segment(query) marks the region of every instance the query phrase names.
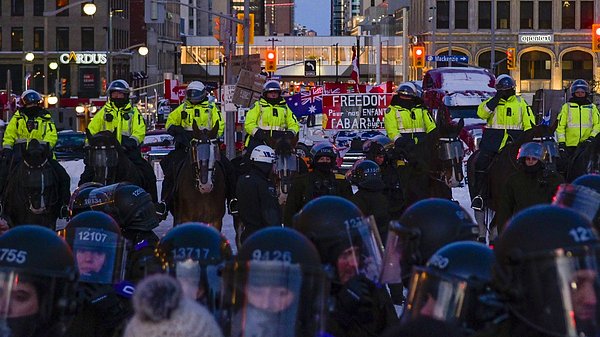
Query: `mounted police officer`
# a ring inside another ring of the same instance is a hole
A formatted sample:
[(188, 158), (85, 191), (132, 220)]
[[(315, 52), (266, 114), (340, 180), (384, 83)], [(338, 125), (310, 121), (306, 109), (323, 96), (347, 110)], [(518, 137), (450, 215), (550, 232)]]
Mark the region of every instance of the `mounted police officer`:
[[(108, 101), (93, 117), (88, 126), (89, 132), (93, 135), (102, 131), (109, 131), (114, 132), (117, 139), (125, 151), (127, 156), (135, 165), (142, 174), (144, 178), (144, 187), (152, 197), (153, 201), (157, 203), (156, 178), (153, 168), (141, 155), (140, 143), (143, 143), (146, 133), (146, 125), (143, 117), (135, 106), (133, 106), (130, 100), (131, 89), (126, 81), (122, 80), (116, 80), (111, 82), (107, 89)], [(93, 180), (93, 172), (90, 166), (86, 165), (85, 170), (82, 174), (80, 180), (80, 184)]]
[(483, 210), (483, 198), (485, 195), (487, 186), (487, 171), (492, 162), (494, 156), (501, 151), (508, 141), (510, 139), (514, 141), (521, 135), (523, 131), (530, 129), (535, 123), (535, 116), (525, 100), (515, 94), (515, 89), (516, 85), (514, 79), (508, 75), (502, 74), (496, 80), (495, 87), (497, 91), (495, 96), (483, 102), (479, 105), (477, 113), (479, 117), (487, 121), (487, 124), (479, 147), (480, 151), (475, 164), (475, 190), (477, 194), (473, 199), (471, 207), (476, 210)]
[(410, 137), (417, 143), (424, 140), (426, 134), (434, 130), (436, 127), (435, 123), (424, 105), (421, 95), (421, 91), (414, 83), (406, 82), (399, 85), (397, 89), (397, 94), (393, 97), (390, 105), (384, 117), (384, 121), (385, 127), (388, 137), (395, 141), (402, 137)]
[(259, 145), (253, 149), (250, 156), (251, 166), (250, 172), (238, 179), (236, 193), (238, 197), (239, 215), (243, 223), (244, 228), (239, 240), (243, 242), (249, 236), (256, 231), (262, 228), (272, 226), (281, 226), (282, 220), (282, 212), (278, 201), (276, 189), (274, 183), (270, 178), (273, 171), (273, 165), (275, 158), (275, 152), (269, 147), (265, 145)]
[(284, 225), (291, 225), (293, 215), (301, 209), (308, 202), (318, 197), (326, 195), (335, 195), (349, 199), (353, 196), (351, 185), (344, 179), (337, 179), (336, 175), (333, 171), (336, 165), (337, 154), (330, 143), (324, 142), (313, 146), (311, 150), (313, 172), (297, 176), (292, 183), (284, 209)]
[[(225, 124), (219, 109), (214, 102), (209, 101), (208, 92), (204, 84), (199, 81), (192, 81), (186, 89), (186, 99), (182, 104), (169, 114), (166, 125), (167, 132), (174, 137), (175, 147), (160, 163), (164, 173), (164, 177), (161, 196), (162, 201), (157, 208), (157, 212), (163, 214), (166, 218), (167, 210), (167, 205), (170, 209), (174, 192), (177, 169), (186, 156), (192, 137), (194, 123), (201, 130), (214, 128), (218, 123), (218, 130), (217, 137), (223, 136), (224, 128)], [(228, 181), (226, 185), (227, 197), (230, 201), (233, 195), (234, 181), (231, 175), (232, 169), (230, 164), (225, 156), (221, 156), (220, 162), (223, 164), (224, 174)]]
[[(42, 107), (43, 99), (39, 93), (33, 90), (25, 90), (21, 96), (21, 107), (12, 117), (7, 126), (4, 134), (2, 156), (3, 161), (0, 167), (0, 196), (5, 189), (10, 171), (22, 160), (23, 154), (31, 140), (36, 139), (42, 144), (46, 144), (49, 150), (53, 149), (58, 139), (56, 127), (50, 113)], [(59, 198), (61, 203), (66, 206), (70, 196), (70, 177), (63, 167), (53, 158), (52, 151), (49, 151), (49, 156), (48, 160), (59, 180)]]
[(249, 137), (246, 142), (246, 153), (249, 155), (254, 147), (265, 143), (266, 140), (273, 135), (272, 131), (289, 131), (296, 135), (299, 130), (299, 125), (294, 115), (281, 95), (282, 90), (278, 81), (270, 80), (264, 84), (262, 96), (247, 113), (246, 116), (244, 128)]
[(587, 82), (582, 79), (578, 79), (571, 84), (570, 91), (571, 97), (568, 102), (563, 105), (558, 116), (559, 123), (556, 130), (559, 147), (562, 153), (566, 153), (570, 157), (574, 154), (577, 146), (592, 137), (595, 137), (600, 131), (600, 114), (598, 109), (589, 98), (590, 88)]

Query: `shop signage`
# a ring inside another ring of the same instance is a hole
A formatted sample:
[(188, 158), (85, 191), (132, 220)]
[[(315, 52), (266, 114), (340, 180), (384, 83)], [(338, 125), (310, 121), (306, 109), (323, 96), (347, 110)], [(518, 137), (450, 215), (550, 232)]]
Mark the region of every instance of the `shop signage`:
[(554, 42), (554, 38), (553, 34), (520, 34), (519, 37), (519, 43), (526, 44), (545, 44), (552, 43)]
[(77, 53), (72, 51), (71, 53), (67, 53), (61, 54), (59, 58), (60, 62), (64, 64), (68, 64), (73, 62), (77, 64), (107, 64), (107, 53)]

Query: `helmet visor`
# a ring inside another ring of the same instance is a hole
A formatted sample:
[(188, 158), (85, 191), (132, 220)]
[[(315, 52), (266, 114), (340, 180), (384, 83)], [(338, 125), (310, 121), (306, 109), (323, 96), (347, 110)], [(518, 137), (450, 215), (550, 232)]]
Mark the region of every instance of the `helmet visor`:
[(556, 158), (560, 157), (558, 145), (554, 140), (549, 140), (545, 141), (542, 141), (542, 146), (544, 150), (543, 157), (542, 159), (546, 162), (550, 163), (555, 161), (557, 159)]
[(254, 260), (249, 262), (235, 263), (228, 266), (225, 275), (225, 287), (233, 291), (224, 298), (224, 303), (229, 309), (227, 318), (223, 321), (230, 322), (228, 326), (224, 326), (225, 335), (248, 337), (253, 336), (273, 337), (278, 336), (298, 337), (303, 336), (318, 336), (323, 329), (323, 323), (322, 318), (324, 314), (326, 294), (326, 276), (320, 269), (311, 270), (285, 260), (286, 252), (281, 252), (281, 260), (275, 261), (262, 261)]
[(407, 321), (414, 320), (423, 316), (428, 317), (458, 325), (476, 329), (473, 325), (475, 321), (477, 298), (478, 295), (474, 286), (470, 284), (467, 280), (442, 274), (426, 268), (420, 267), (415, 267), (412, 275), (410, 289), (407, 298), (407, 309), (403, 319)]
[[(515, 314), (527, 320), (539, 330), (553, 335), (572, 336), (597, 336), (599, 331), (598, 326), (599, 303), (598, 254), (599, 245), (593, 247), (583, 246), (573, 249), (557, 249), (544, 253), (526, 256), (514, 272), (524, 295), (524, 299), (510, 308)], [(577, 228), (568, 233), (585, 242), (584, 236), (592, 235), (587, 228)]]
[[(208, 250), (200, 248), (184, 248), (180, 247), (174, 249), (175, 256), (180, 256), (167, 269), (168, 273), (176, 278), (181, 284), (184, 296), (202, 303), (214, 313), (218, 313), (219, 307), (218, 303), (220, 296), (221, 280), (220, 273), (222, 269), (222, 264), (209, 264), (200, 260), (208, 254)], [(184, 256), (188, 256), (188, 258), (181, 258)]]
[(99, 228), (93, 228), (77, 227), (66, 231), (72, 231), (73, 236), (67, 233), (67, 237), (73, 237), (73, 243), (72, 246), (80, 276), (79, 280), (83, 282), (93, 283), (110, 284), (118, 283), (124, 279), (126, 257), (125, 240), (116, 233)]
[(569, 184), (561, 184), (559, 187), (552, 203), (554, 205), (571, 208), (577, 211), (589, 221), (593, 222), (597, 213), (600, 208), (600, 193), (584, 186)]

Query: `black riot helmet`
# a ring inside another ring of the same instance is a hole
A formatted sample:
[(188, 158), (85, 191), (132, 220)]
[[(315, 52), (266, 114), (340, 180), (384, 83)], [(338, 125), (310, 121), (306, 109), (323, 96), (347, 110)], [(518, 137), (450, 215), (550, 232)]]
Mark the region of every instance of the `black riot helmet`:
[[(120, 108), (124, 107), (129, 103), (129, 99), (131, 91), (129, 84), (125, 80), (119, 79), (120, 80), (115, 80), (110, 83), (107, 89), (108, 100), (113, 103), (116, 107)], [(120, 92), (124, 94), (125, 98), (113, 98), (112, 95), (113, 92)]]
[(327, 297), (326, 276), (322, 269), (321, 262), (316, 248), (307, 238), (295, 230), (279, 227), (268, 227), (253, 233), (240, 249), (235, 261), (229, 264), (224, 273), (225, 289), (232, 290), (223, 297), (228, 310), (226, 320), (231, 324), (224, 327), (224, 334), (234, 336), (288, 336), (292, 337), (309, 336), (319, 336), (322, 331), (322, 318), (326, 307), (325, 303)]
[(511, 76), (506, 74), (502, 74), (496, 78), (495, 87), (496, 91), (502, 91), (514, 89), (516, 86), (516, 84), (514, 80)]
[(391, 222), (387, 239), (385, 253), (386, 269), (388, 264), (397, 263), (403, 279), (407, 281), (413, 266), (422, 266), (438, 249), (447, 244), (455, 241), (474, 240), (478, 237), (478, 227), (466, 210), (456, 203), (449, 200), (436, 198), (429, 198), (415, 203), (406, 209), (399, 220)]
[(41, 94), (34, 90), (26, 90), (21, 94), (20, 101), (22, 107), (26, 107), (32, 105), (37, 106), (41, 106), (43, 102), (43, 98)]
[(219, 299), (222, 284), (220, 274), (225, 263), (231, 259), (232, 253), (230, 245), (226, 238), (214, 228), (207, 224), (196, 222), (190, 222), (178, 225), (172, 229), (160, 240), (156, 252), (165, 272), (178, 279), (182, 285), (184, 293), (187, 297), (202, 302), (216, 315), (220, 310)]
[(95, 211), (88, 211), (79, 214), (71, 219), (60, 233), (72, 249), (75, 256), (80, 276), (80, 281), (90, 283), (114, 284), (124, 280), (127, 258), (125, 241), (121, 234), (120, 228), (113, 218), (103, 212)]
[(337, 154), (332, 144), (328, 142), (322, 142), (315, 145), (311, 148), (310, 154), (314, 163), (315, 162), (321, 157), (324, 156), (331, 158), (333, 162), (337, 159)]
[(586, 94), (586, 96), (590, 94), (590, 87), (588, 83), (584, 80), (582, 79), (578, 79), (574, 81), (573, 82), (570, 87), (570, 93), (572, 97), (573, 97), (576, 91), (579, 90), (584, 90)]
[(486, 320), (494, 314), (480, 302), (480, 296), (490, 292), (490, 286), (492, 278), (492, 266), (494, 262), (494, 253), (489, 247), (481, 243), (470, 241), (459, 241), (444, 246), (434, 253), (424, 267), (415, 267), (412, 276), (407, 301), (407, 309), (403, 317), (404, 321), (412, 321), (424, 316), (448, 322), (456, 325), (471, 333), (482, 328)]
[(552, 204), (558, 206), (572, 208), (578, 212), (592, 223), (596, 230), (600, 230), (600, 175), (596, 174), (586, 174), (577, 178), (570, 184), (561, 184), (557, 191)]
[(381, 172), (379, 165), (373, 161), (369, 160), (363, 160), (358, 162), (352, 170), (350, 178), (351, 182), (361, 188), (368, 190), (372, 190), (376, 191), (384, 189), (384, 184), (382, 179)]
[(90, 182), (80, 185), (72, 194), (68, 205), (70, 218), (71, 218), (80, 213), (87, 211), (92, 210), (91, 205), (96, 204), (100, 202), (105, 202), (105, 200), (94, 200), (90, 195), (95, 189), (103, 186), (102, 184), (94, 182)]
[(507, 227), (497, 241), (495, 248), (496, 263), (493, 269), (493, 284), (496, 289), (505, 299), (508, 309), (513, 316), (524, 324), (546, 335), (555, 336), (598, 336), (598, 296), (598, 255), (599, 241), (589, 222), (574, 210), (548, 205), (526, 208), (514, 216), (509, 222)]
[(0, 237), (0, 290), (2, 294), (2, 310), (0, 310), (0, 328), (2, 335), (11, 336), (62, 336), (76, 310), (76, 302), (75, 291), (77, 276), (77, 270), (72, 252), (68, 245), (50, 229), (35, 225), (24, 225), (13, 228)]
[(363, 145), (363, 151), (366, 155), (367, 159), (375, 161), (375, 157), (380, 156), (386, 156), (386, 149), (391, 148), (393, 144), (392, 140), (386, 136), (382, 135), (378, 135), (366, 141)]
[[(305, 205), (299, 213), (294, 216), (293, 227), (302, 233), (314, 243), (324, 264), (332, 279), (343, 283), (354, 274), (361, 274), (374, 281), (378, 281), (382, 265), (381, 249), (382, 247), (381, 240), (373, 218), (366, 218), (357, 206), (346, 199), (336, 196), (322, 196), (311, 201)], [(338, 261), (341, 256), (347, 253), (350, 249), (359, 249), (361, 257), (356, 257), (357, 263), (354, 272), (339, 269)]]

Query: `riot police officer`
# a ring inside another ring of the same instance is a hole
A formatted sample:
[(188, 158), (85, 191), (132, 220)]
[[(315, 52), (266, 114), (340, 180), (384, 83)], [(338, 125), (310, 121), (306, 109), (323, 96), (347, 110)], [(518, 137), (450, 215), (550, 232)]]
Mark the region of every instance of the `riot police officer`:
[(184, 296), (204, 304), (218, 318), (221, 309), (220, 298), (222, 286), (221, 273), (224, 266), (232, 257), (231, 248), (226, 238), (214, 228), (207, 224), (190, 222), (179, 225), (172, 229), (160, 240), (156, 252), (164, 271), (179, 280), (183, 290)]
[(78, 313), (67, 332), (66, 336), (109, 336), (119, 333), (124, 327), (125, 321), (132, 313), (129, 301), (133, 292), (133, 285), (124, 279), (126, 264), (126, 249), (125, 242), (117, 223), (107, 214), (96, 211), (87, 211), (73, 217), (61, 233), (73, 251), (79, 272), (79, 281), (78, 292), (79, 308)]
[(75, 290), (77, 275), (77, 270), (72, 252), (66, 243), (51, 230), (37, 225), (23, 225), (10, 230), (0, 237), (0, 250), (7, 253), (0, 259), (0, 288), (2, 295), (2, 307), (0, 311), (0, 328), (3, 336), (24, 337), (41, 337), (48, 336), (59, 337), (63, 335), (77, 309)]
[(424, 104), (421, 96), (422, 92), (413, 82), (406, 82), (399, 85), (397, 89), (397, 94), (392, 99), (390, 106), (387, 110), (384, 119), (385, 127), (388, 137), (395, 141), (402, 137), (407, 137), (412, 139), (416, 143), (424, 139), (426, 134), (434, 130), (436, 125)]
[[(156, 185), (156, 177), (153, 169), (149, 163), (141, 157), (141, 150), (140, 146), (144, 141), (146, 133), (146, 125), (143, 117), (135, 106), (133, 106), (130, 100), (131, 89), (128, 83), (123, 80), (115, 80), (110, 83), (107, 89), (108, 101), (93, 117), (88, 126), (89, 132), (94, 135), (102, 131), (109, 131), (114, 132), (117, 139), (125, 151), (127, 157), (137, 168), (144, 177), (144, 184), (143, 188), (149, 192), (154, 202), (158, 200)], [(80, 178), (79, 185), (93, 180), (93, 168), (86, 164), (85, 169)]]
[(488, 167), (491, 163), (494, 156), (501, 151), (509, 139), (515, 140), (521, 135), (523, 131), (530, 129), (535, 124), (535, 117), (530, 107), (520, 96), (516, 96), (515, 91), (516, 84), (513, 78), (508, 75), (502, 74), (496, 80), (495, 87), (497, 91), (494, 97), (486, 100), (479, 105), (477, 113), (479, 117), (487, 121), (479, 148), (480, 152), (475, 163), (475, 190), (477, 195), (473, 198), (471, 208), (478, 210), (483, 209), (483, 199), (487, 186), (487, 173)]
[(599, 240), (587, 220), (573, 210), (549, 205), (542, 205), (525, 209), (512, 218), (504, 232), (498, 239), (494, 250), (496, 261), (493, 267), (492, 283), (508, 311), (508, 316), (498, 319), (497, 324), (482, 332), (476, 336), (575, 336), (598, 336), (598, 265), (597, 267)]
[(281, 95), (282, 91), (281, 87), (278, 81), (270, 80), (264, 84), (262, 96), (246, 114), (244, 128), (248, 136), (246, 143), (246, 153), (250, 154), (253, 148), (264, 143), (271, 136), (273, 131), (289, 131), (296, 135), (299, 130), (299, 125), (296, 118)]
[(259, 145), (253, 149), (250, 158), (252, 167), (249, 173), (239, 178), (237, 185), (236, 195), (238, 195), (239, 215), (243, 223), (243, 230), (240, 237), (242, 243), (246, 238), (256, 231), (264, 227), (273, 226), (281, 226), (282, 222), (282, 212), (278, 201), (276, 188), (273, 181), (270, 179), (273, 172), (273, 163), (275, 159), (275, 152), (269, 147), (265, 145)]
[(468, 241), (459, 241), (444, 246), (434, 253), (423, 267), (414, 267), (411, 279), (407, 308), (402, 318), (404, 323), (414, 321), (422, 317), (429, 317), (450, 323), (460, 327), (464, 334), (471, 334), (483, 328), (487, 322), (494, 319), (499, 310), (484, 303), (482, 297), (493, 296), (490, 286), (492, 278), (492, 266), (494, 262), (494, 253), (486, 244)]
[[(3, 140), (2, 161), (0, 168), (0, 196), (5, 189), (10, 172), (22, 160), (23, 154), (32, 139), (48, 146), (48, 160), (59, 181), (59, 202), (66, 206), (70, 195), (70, 177), (63, 167), (53, 158), (52, 151), (58, 139), (56, 127), (51, 116), (50, 112), (43, 108), (43, 98), (36, 90), (25, 90), (20, 97), (21, 107), (13, 116), (6, 127)], [(61, 214), (61, 216), (66, 216), (66, 214)]]
[(326, 142), (314, 145), (311, 150), (313, 172), (297, 176), (292, 183), (284, 209), (284, 225), (291, 225), (293, 215), (297, 212), (308, 202), (320, 196), (327, 195), (337, 195), (348, 199), (353, 196), (351, 186), (345, 179), (337, 179), (333, 171), (336, 166), (337, 154), (330, 143)]
[(323, 313), (325, 309), (326, 297), (326, 276), (322, 269), (318, 252), (309, 240), (295, 230), (279, 227), (270, 227), (259, 230), (249, 237), (241, 248), (235, 260), (230, 263), (224, 271), (224, 289), (230, 290), (222, 297), (227, 310), (223, 316), (222, 322), (224, 335), (235, 337), (249, 337), (253, 336), (270, 337), (311, 337), (322, 336)]
[[(343, 198), (335, 196), (324, 196), (308, 202), (294, 218), (294, 227), (314, 243), (332, 283), (330, 294), (331, 307), (327, 327), (327, 332), (337, 337), (352, 336), (373, 336), (378, 335), (387, 328), (395, 324), (398, 320), (390, 295), (380, 283), (379, 277), (382, 272), (381, 258), (380, 243), (375, 225), (366, 218), (357, 206)], [(390, 280), (396, 282), (400, 280)]]
[(572, 183), (560, 185), (553, 199), (552, 204), (557, 206), (571, 208), (578, 212), (584, 217), (591, 222), (595, 229), (600, 233), (600, 175), (596, 174), (586, 174), (575, 179)]

